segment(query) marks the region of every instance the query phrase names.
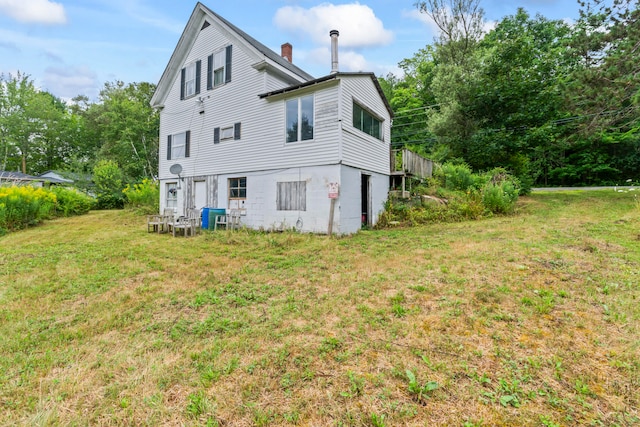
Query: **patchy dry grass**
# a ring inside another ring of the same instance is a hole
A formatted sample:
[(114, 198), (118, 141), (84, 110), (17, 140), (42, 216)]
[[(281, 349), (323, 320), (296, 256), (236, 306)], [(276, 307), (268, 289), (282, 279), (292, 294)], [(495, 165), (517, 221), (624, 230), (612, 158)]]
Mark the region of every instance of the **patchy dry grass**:
[(520, 201), (517, 215), (474, 222), (368, 232), (341, 239), (296, 234), (212, 233), (184, 239), (146, 233), (144, 220), (124, 212), (94, 212), (87, 216), (53, 221), (40, 227), (0, 238), (0, 425), (217, 425), (221, 426), (308, 425), (394, 426), (529, 426), (636, 425), (640, 423), (640, 212), (631, 197), (611, 192), (570, 193), (537, 193)]

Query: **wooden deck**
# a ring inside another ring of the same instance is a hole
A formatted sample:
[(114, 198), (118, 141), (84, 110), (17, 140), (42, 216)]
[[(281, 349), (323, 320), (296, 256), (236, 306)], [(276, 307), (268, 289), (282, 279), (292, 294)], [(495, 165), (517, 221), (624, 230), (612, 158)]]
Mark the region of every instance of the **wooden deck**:
[(416, 178), (421, 180), (432, 176), (433, 170), (433, 162), (407, 149), (391, 150), (390, 155), (390, 166), (391, 184), (392, 188), (400, 187), (400, 189), (390, 191), (390, 195), (395, 197), (406, 198), (410, 198), (410, 187), (407, 191), (407, 178)]

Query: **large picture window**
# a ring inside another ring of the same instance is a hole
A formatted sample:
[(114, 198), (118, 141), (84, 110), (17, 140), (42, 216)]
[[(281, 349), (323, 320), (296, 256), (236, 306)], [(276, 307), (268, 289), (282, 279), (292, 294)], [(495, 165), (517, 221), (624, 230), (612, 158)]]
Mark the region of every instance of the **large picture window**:
[(368, 111), (362, 107), (358, 104), (354, 102), (353, 105), (353, 126), (358, 129), (378, 139), (382, 139), (381, 130), (381, 121)]
[(309, 140), (314, 139), (314, 97), (311, 95), (304, 97), (298, 98), (286, 101), (286, 143)]

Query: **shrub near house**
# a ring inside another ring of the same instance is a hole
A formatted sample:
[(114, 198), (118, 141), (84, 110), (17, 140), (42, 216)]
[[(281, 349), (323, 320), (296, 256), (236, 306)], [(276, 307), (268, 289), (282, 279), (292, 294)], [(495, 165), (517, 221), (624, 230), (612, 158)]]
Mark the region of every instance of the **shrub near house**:
[(509, 214), (514, 212), (520, 191), (520, 185), (518, 180), (504, 169), (497, 168), (485, 173), (479, 174), (473, 173), (467, 165), (446, 163), (436, 170), (432, 179), (428, 180), (426, 185), (420, 186), (414, 189), (414, 198), (409, 200), (389, 200), (378, 227), (383, 227), (398, 223), (413, 225), (437, 221), (458, 221), (481, 218), (498, 214)]

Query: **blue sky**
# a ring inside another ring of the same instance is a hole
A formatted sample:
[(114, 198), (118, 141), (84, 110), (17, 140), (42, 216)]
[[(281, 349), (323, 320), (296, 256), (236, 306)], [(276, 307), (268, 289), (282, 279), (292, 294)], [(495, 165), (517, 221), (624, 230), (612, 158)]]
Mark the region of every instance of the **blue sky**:
[[(38, 86), (66, 100), (82, 93), (94, 101), (106, 81), (143, 82), (157, 83), (195, 6), (195, 1), (159, 0), (0, 0), (0, 72), (6, 76), (20, 71), (29, 75)], [(282, 43), (289, 42), (293, 45), (293, 62), (316, 77), (328, 74), (331, 66), (329, 29), (340, 30), (339, 57), (341, 71), (369, 71), (378, 75), (399, 74), (398, 63), (432, 42), (436, 34), (433, 24), (413, 6), (415, 0), (335, 0), (331, 1), (309, 0), (204, 0), (204, 4), (278, 53)], [(539, 13), (550, 19), (576, 20), (578, 16), (577, 0), (481, 0), (488, 26), (522, 7), (532, 15)]]

